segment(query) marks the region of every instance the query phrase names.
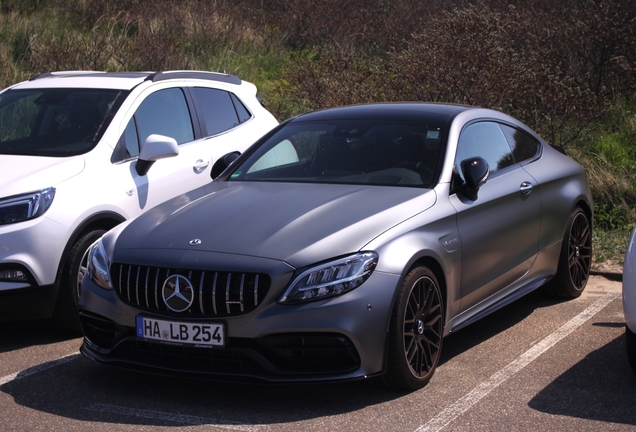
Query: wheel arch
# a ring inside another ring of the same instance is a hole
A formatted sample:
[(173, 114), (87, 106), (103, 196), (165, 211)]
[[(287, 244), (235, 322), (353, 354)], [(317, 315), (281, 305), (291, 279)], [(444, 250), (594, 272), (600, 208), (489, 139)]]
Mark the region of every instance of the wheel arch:
[(583, 210), (589, 219), (590, 223), (590, 227), (592, 228), (593, 224), (593, 210), (591, 206), (591, 203), (586, 202), (588, 200), (580, 199), (575, 204), (572, 210), (574, 210), (574, 208), (579, 207)]
[(84, 221), (77, 227), (69, 238), (65, 247), (62, 255), (58, 264), (58, 268), (56, 276), (56, 285), (59, 286), (62, 278), (63, 271), (71, 249), (77, 240), (90, 231), (97, 229), (103, 229), (107, 231), (113, 228), (127, 219), (117, 212), (100, 212), (91, 216)]
[(441, 265), (434, 257), (428, 256), (422, 256), (415, 261), (402, 276), (403, 278), (410, 272), (417, 267), (426, 266), (432, 271), (436, 278), (439, 285), (442, 296), (442, 299), (444, 307), (444, 320), (446, 320), (448, 313), (448, 294), (446, 277)]

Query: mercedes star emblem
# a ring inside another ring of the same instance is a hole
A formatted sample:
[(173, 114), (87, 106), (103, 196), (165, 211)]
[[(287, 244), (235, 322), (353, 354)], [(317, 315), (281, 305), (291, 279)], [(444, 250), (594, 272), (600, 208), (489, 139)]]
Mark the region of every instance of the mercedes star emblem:
[(179, 275), (172, 275), (167, 278), (163, 284), (162, 295), (164, 302), (169, 309), (175, 312), (182, 312), (188, 309), (192, 305), (194, 298), (194, 290), (190, 281), (186, 277)]

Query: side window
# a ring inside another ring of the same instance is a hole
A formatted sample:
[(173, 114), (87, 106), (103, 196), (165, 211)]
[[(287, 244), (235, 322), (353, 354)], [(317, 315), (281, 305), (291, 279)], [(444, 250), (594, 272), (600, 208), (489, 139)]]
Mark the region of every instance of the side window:
[(140, 145), (137, 134), (137, 131), (133, 117), (129, 122), (124, 132), (124, 142), (126, 150), (126, 158), (135, 157), (139, 156)]
[(128, 123), (111, 158), (113, 164), (139, 155), (140, 150), (147, 137), (152, 134), (159, 134), (173, 138), (180, 144), (186, 143), (194, 140), (194, 133), (189, 109), (183, 91), (178, 87), (154, 92), (144, 100)]
[(512, 150), (515, 162), (518, 163), (532, 158), (539, 152), (540, 144), (535, 138), (520, 130), (504, 125), (500, 125), (502, 130), (506, 137)]
[(230, 93), (233, 102), (240, 122), (242, 123), (246, 121), (252, 117), (251, 113), (250, 113), (242, 102), (232, 93)]
[(161, 134), (175, 139), (179, 145), (194, 140), (193, 128), (189, 110), (182, 90), (178, 88), (172, 88), (153, 93), (144, 100), (134, 115), (138, 131), (139, 141), (143, 144), (148, 136), (152, 134)]
[(484, 158), (488, 164), (492, 173), (514, 164), (514, 158), (507, 140), (499, 124), (492, 122), (480, 122), (469, 125), (462, 133), (459, 140), (455, 163), (457, 172), (463, 181), (463, 175), (459, 167), (460, 162), (468, 158), (478, 156)]
[(240, 124), (239, 118), (230, 94), (226, 91), (215, 89), (199, 87), (195, 87), (193, 90), (202, 112), (208, 136), (215, 135), (230, 129)]

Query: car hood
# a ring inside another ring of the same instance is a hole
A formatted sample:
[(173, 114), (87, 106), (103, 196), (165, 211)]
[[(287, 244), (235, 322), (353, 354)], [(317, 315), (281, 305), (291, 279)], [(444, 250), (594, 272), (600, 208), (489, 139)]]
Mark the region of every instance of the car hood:
[(43, 157), (37, 156), (7, 155), (0, 155), (0, 167), (2, 167), (2, 182), (0, 185), (0, 197), (4, 197), (27, 193), (54, 186), (76, 175), (82, 171), (84, 167), (84, 156), (64, 158)]
[[(125, 227), (116, 242), (116, 249), (171, 249), (196, 250), (274, 259), (284, 261), (296, 267), (358, 251), (374, 238), (407, 219), (431, 207), (436, 201), (435, 191), (418, 188), (348, 185), (239, 182), (214, 182), (205, 187), (167, 202), (147, 212)], [(196, 239), (196, 246), (189, 243)]]

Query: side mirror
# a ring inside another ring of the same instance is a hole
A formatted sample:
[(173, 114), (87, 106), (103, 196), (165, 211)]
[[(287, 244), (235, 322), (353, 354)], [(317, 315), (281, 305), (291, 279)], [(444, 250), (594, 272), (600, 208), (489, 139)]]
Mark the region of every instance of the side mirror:
[(136, 166), (136, 170), (139, 176), (145, 176), (156, 160), (177, 156), (179, 153), (178, 145), (175, 139), (165, 136), (157, 134), (151, 134), (145, 141), (139, 155)]
[(488, 179), (490, 172), (488, 164), (482, 157), (474, 157), (462, 161), (460, 165), (466, 183), (465, 188), (467, 197), (474, 202), (477, 198), (479, 189)]
[(215, 179), (240, 156), (241, 152), (235, 151), (227, 154), (219, 158), (214, 164), (211, 170), (211, 178)]

